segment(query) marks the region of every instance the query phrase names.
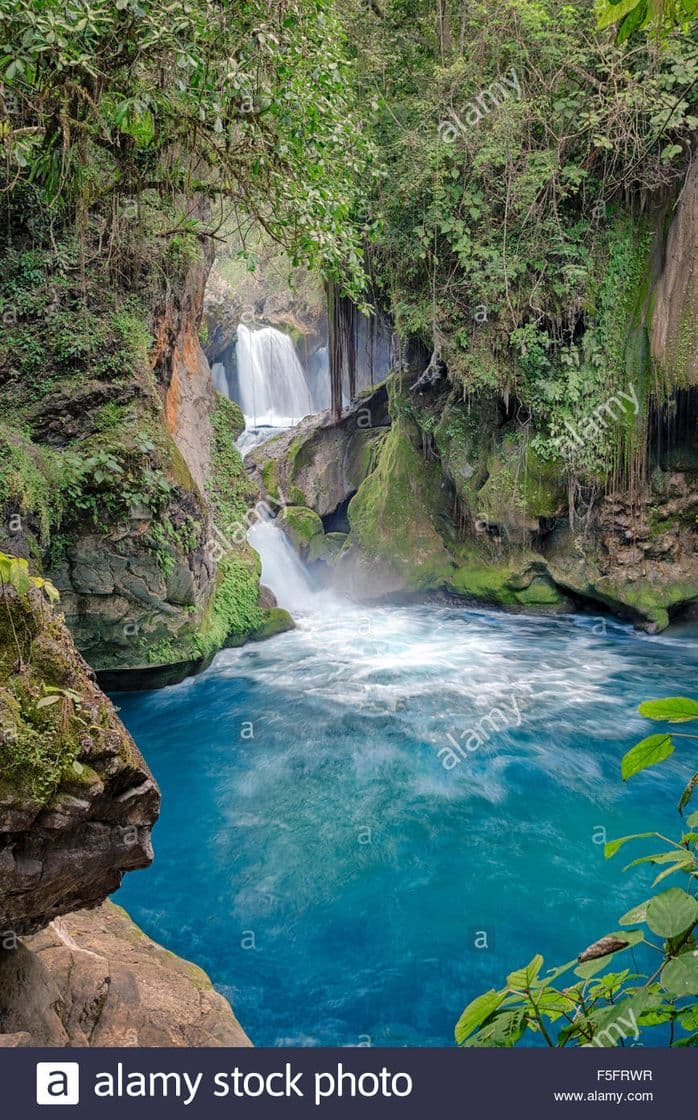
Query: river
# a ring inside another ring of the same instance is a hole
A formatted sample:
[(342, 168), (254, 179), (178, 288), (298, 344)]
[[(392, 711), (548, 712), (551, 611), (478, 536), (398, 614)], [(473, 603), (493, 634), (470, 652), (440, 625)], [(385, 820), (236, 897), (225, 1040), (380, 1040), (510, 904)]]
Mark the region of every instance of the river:
[(686, 693), (695, 689), (698, 643), (691, 631), (652, 637), (598, 616), (533, 617), (447, 605), (361, 606), (314, 587), (284, 537), (272, 524), (259, 524), (251, 538), (263, 557), (263, 578), (297, 617), (297, 629), (263, 643), (221, 652), (205, 673), (158, 692), (115, 695), (115, 700), (163, 790), (163, 811), (154, 836), (156, 859), (150, 870), (129, 875), (117, 898), (151, 936), (206, 969), (257, 1045), (444, 1045), (452, 1042), (454, 1022), (467, 1002), (541, 951), (549, 967), (572, 959), (592, 940), (617, 928), (617, 917), (647, 896), (652, 874), (644, 867), (623, 874), (623, 865), (646, 848), (605, 861), (602, 840), (654, 827), (677, 833), (676, 800), (691, 768), (688, 751), (624, 784), (620, 781), (620, 756), (650, 728), (635, 710), (642, 699)]

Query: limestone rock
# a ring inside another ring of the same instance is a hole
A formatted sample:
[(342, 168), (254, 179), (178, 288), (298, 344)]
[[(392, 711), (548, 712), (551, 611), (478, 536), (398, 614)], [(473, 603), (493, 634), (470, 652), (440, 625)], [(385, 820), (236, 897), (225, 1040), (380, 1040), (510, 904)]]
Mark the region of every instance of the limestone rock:
[(109, 902), (94, 911), (80, 911), (59, 919), (12, 950), (0, 953), (0, 1046), (117, 1047), (251, 1046), (250, 1042), (223, 996), (215, 992), (207, 975), (196, 966), (168, 952), (145, 935), (121, 908)]
[(261, 446), (250, 454), (247, 461), (261, 487), (265, 490), (272, 503), (307, 507), (323, 518), (329, 517), (351, 498), (371, 469), (373, 453), (388, 429), (387, 394), (384, 385), (358, 398), (338, 423), (333, 423), (327, 415), (307, 419), (286, 434)]

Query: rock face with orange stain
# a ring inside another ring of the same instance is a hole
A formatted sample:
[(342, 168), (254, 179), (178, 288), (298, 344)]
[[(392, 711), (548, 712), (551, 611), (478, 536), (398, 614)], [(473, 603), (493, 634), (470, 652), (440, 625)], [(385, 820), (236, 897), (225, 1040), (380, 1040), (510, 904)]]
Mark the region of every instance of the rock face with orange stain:
[[(199, 339), (204, 293), (212, 257), (211, 248), (193, 241), (178, 261), (153, 260), (136, 309), (126, 321), (129, 334), (123, 340), (114, 327), (112, 308), (99, 307), (98, 319), (122, 356), (118, 374), (87, 361), (69, 380), (50, 385), (27, 418), (32, 440), (18, 446), (32, 470), (45, 474), (48, 505), (54, 503), (55, 460), (67, 460), (68, 485), (60, 495), (60, 525), (51, 525), (49, 542), (46, 538), (47, 515), (31, 505), (31, 491), (0, 520), (0, 549), (41, 564), (61, 593), (61, 607), (78, 647), (93, 668), (109, 674), (109, 687), (139, 687), (172, 682), (197, 668), (225, 639), (225, 621), (218, 617), (219, 597), (229, 605), (235, 601), (234, 574), (221, 572), (220, 560), (239, 538), (236, 525), (214, 524), (211, 485), (228, 485), (211, 463), (219, 433), (213, 430), (217, 396)], [(262, 619), (250, 581), (259, 578), (246, 572), (244, 592), (251, 633)], [(231, 445), (237, 433), (234, 415), (228, 424)], [(247, 490), (234, 507), (247, 508)], [(237, 453), (232, 446), (226, 453), (229, 464)], [(98, 306), (99, 291), (87, 295)], [(257, 500), (257, 492), (248, 494), (250, 506)], [(137, 670), (137, 678), (118, 675)], [(235, 641), (247, 637), (243, 626)], [(219, 588), (226, 575), (225, 595)]]
[(215, 394), (208, 363), (199, 340), (204, 294), (212, 259), (211, 252), (202, 252), (201, 259), (188, 265), (179, 290), (169, 286), (155, 311), (154, 322), (155, 345), (152, 362), (158, 385), (164, 394), (164, 405), (167, 427), (184, 459), (196, 485), (204, 492), (210, 468), (211, 416), (215, 403)]

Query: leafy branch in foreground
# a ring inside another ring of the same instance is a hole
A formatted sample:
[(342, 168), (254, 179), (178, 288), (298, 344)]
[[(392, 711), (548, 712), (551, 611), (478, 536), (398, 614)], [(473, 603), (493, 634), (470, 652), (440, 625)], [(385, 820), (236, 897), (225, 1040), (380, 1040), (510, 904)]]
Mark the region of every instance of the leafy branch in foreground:
[[(698, 902), (694, 896), (698, 867), (698, 810), (685, 818), (678, 841), (654, 831), (619, 838), (606, 844), (604, 854), (609, 859), (628, 842), (652, 837), (661, 840), (666, 849), (634, 859), (626, 869), (647, 863), (659, 868), (653, 887), (677, 871), (688, 876), (688, 890), (675, 886), (659, 892), (630, 910), (619, 919), (619, 929), (599, 939), (572, 961), (542, 974), (543, 957), (537, 954), (528, 965), (509, 974), (504, 987), (481, 994), (465, 1008), (455, 1028), (456, 1043), (468, 1047), (512, 1047), (529, 1031), (552, 1047), (622, 1045), (625, 1040), (637, 1041), (643, 1028), (666, 1027), (665, 1045), (676, 1047), (698, 1046), (698, 952), (696, 948)], [(673, 755), (675, 738), (698, 739), (698, 735), (672, 731), (652, 735), (635, 745), (622, 759), (622, 775), (625, 780)], [(680, 697), (646, 701), (638, 709), (646, 718), (672, 724), (698, 721), (698, 700)], [(616, 970), (616, 955), (642, 944), (657, 955), (651, 968), (643, 975), (628, 967)], [(678, 808), (682, 816), (698, 786), (697, 772), (683, 789)]]
[(14, 644), (18, 654), (18, 664), (22, 667), (24, 662), (10, 607), (8, 606), (7, 587), (13, 588), (18, 595), (24, 595), (33, 587), (42, 591), (53, 604), (59, 600), (59, 594), (52, 582), (39, 576), (34, 576), (30, 574), (27, 560), (0, 552), (0, 591), (12, 633)]
[(150, 195), (160, 200), (164, 213), (159, 236), (166, 239), (214, 235), (222, 219), (213, 217), (220, 203), (239, 223), (256, 222), (303, 261), (343, 281), (357, 297), (363, 283), (360, 233), (355, 222), (363, 196), (361, 183), (370, 159), (347, 83), (344, 36), (330, 0), (286, 0), (282, 4), (243, 0), (232, 6), (223, 0), (34, 0), (0, 0), (0, 191), (13, 193), (15, 210), (45, 208), (54, 223), (61, 219), (82, 225), (87, 214), (98, 211), (108, 225), (101, 244), (112, 246), (120, 214), (136, 206), (138, 218)]
[(617, 29), (616, 34), (616, 43), (621, 44), (638, 32), (649, 30), (656, 38), (662, 38), (678, 27), (685, 31), (698, 12), (698, 5), (695, 0), (597, 0), (596, 6), (597, 26), (599, 30), (615, 25)]

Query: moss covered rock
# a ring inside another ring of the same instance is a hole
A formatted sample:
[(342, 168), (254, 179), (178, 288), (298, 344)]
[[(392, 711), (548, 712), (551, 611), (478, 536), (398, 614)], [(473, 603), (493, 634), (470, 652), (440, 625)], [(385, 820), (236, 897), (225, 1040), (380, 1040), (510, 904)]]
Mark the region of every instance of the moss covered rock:
[(281, 511), (277, 519), (278, 526), (283, 529), (291, 541), (294, 547), (304, 561), (312, 562), (325, 556), (325, 534), (322, 520), (314, 510), (299, 506), (286, 506)]
[(37, 590), (22, 596), (5, 586), (0, 611), (0, 928), (22, 934), (41, 928), (58, 915), (97, 904), (118, 887), (125, 870), (146, 866), (152, 858), (150, 832), (158, 813), (159, 795), (149, 770), (107, 698), (100, 692), (59, 615), (49, 607)]
[(263, 621), (257, 629), (251, 636), (251, 640), (256, 641), (264, 640), (295, 628), (295, 623), (292, 617), (288, 611), (282, 608), (276, 607), (265, 610)]
[(327, 416), (307, 418), (288, 433), (268, 442), (251, 452), (248, 459), (269, 499), (281, 506), (287, 504), (311, 509), (323, 519), (332, 514), (350, 498), (375, 465), (377, 453), (389, 422), (386, 409), (387, 397), (385, 386), (380, 386), (356, 401), (338, 423), (333, 423)]

